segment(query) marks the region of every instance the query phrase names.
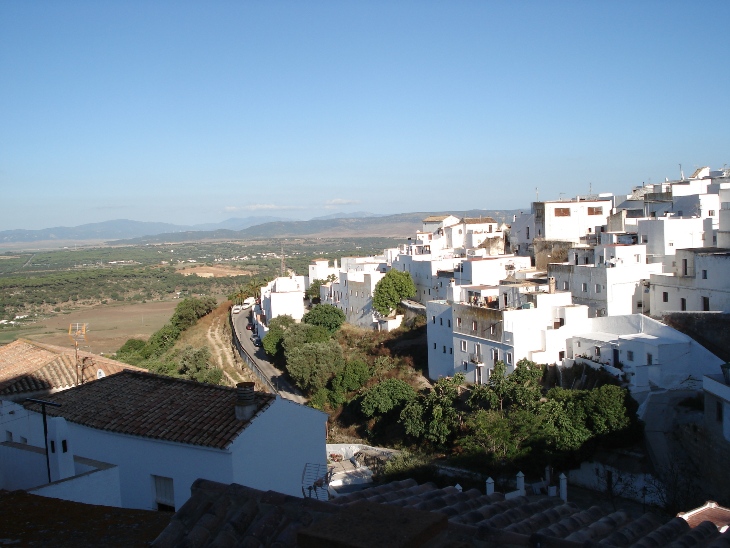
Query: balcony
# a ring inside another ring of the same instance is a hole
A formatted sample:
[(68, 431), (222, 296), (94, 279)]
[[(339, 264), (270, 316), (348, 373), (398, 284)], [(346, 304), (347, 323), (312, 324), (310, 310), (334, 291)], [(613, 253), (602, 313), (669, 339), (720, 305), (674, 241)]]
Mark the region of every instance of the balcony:
[(484, 361), (483, 357), (481, 353), (471, 353), (469, 356), (469, 361), (474, 364), (478, 367), (480, 367), (484, 366)]

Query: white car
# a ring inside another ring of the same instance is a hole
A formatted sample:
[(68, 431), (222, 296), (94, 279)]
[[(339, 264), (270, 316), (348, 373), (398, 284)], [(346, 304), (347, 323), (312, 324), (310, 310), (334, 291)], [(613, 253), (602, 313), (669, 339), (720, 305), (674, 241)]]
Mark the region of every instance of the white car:
[(232, 314), (236, 314), (240, 313), (243, 307), (239, 305), (236, 305), (232, 307)]

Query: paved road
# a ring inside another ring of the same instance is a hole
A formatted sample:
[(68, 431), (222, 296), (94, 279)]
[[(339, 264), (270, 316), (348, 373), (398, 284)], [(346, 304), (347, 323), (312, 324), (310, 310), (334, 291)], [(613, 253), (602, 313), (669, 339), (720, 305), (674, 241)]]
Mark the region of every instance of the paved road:
[(264, 374), (269, 378), (271, 382), (277, 389), (282, 397), (289, 399), (298, 403), (304, 404), (308, 401), (297, 388), (291, 384), (282, 371), (277, 368), (269, 361), (265, 352), (262, 348), (254, 346), (251, 340), (252, 332), (244, 329), (249, 322), (249, 317), (248, 313), (243, 312), (232, 316), (233, 324), (240, 342), (248, 354)]

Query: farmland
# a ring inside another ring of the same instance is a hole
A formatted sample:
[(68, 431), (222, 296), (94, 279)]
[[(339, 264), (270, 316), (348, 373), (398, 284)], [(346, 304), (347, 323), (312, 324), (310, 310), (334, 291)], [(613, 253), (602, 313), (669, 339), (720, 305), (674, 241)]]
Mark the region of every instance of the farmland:
[(338, 259), (342, 257), (380, 253), (384, 248), (396, 245), (398, 241), (385, 238), (278, 240), (247, 242), (202, 242), (114, 247), (94, 247), (37, 252), (29, 251), (0, 254), (0, 345), (22, 337), (65, 345), (69, 322), (90, 322), (94, 353), (115, 351), (126, 339), (137, 336), (145, 338), (168, 320), (179, 298), (190, 296), (211, 296), (221, 301), (241, 287), (253, 276), (261, 280), (277, 276), (282, 260), (282, 249), (287, 270), (306, 276), (308, 264), (315, 258)]

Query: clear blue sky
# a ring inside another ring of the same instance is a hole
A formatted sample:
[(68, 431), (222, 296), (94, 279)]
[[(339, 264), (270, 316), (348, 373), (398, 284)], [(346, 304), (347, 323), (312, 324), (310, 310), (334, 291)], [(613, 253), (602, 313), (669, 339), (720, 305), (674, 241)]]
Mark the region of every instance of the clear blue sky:
[(730, 16), (730, 1), (629, 1), (317, 2), (19, 1), (0, 1), (0, 229), (68, 226), (119, 218), (192, 224), (258, 214), (306, 219), (339, 211), (395, 212), (529, 207), (538, 186), (543, 199), (593, 192), (629, 192), (632, 186), (678, 177), (681, 162), (686, 174), (702, 164), (718, 168), (730, 162), (730, 47), (726, 29)]

